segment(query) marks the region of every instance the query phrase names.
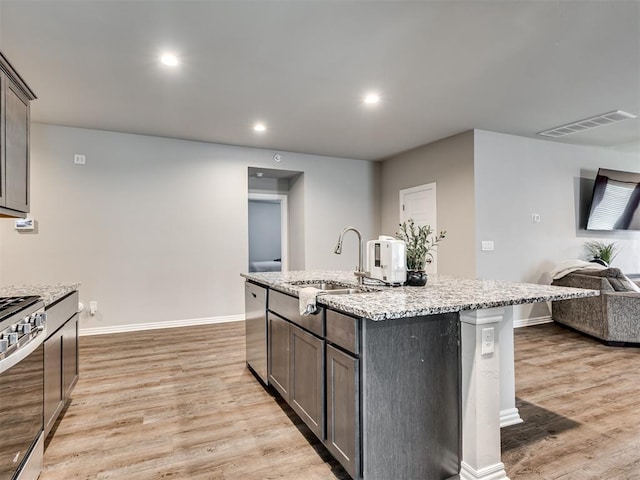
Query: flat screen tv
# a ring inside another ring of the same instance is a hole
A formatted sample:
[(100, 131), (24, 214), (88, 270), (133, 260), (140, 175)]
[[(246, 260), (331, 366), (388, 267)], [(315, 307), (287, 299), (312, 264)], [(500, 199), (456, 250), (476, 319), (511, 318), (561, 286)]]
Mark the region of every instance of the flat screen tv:
[(640, 173), (625, 172), (600, 168), (596, 177), (586, 229), (604, 231), (611, 230), (640, 230)]

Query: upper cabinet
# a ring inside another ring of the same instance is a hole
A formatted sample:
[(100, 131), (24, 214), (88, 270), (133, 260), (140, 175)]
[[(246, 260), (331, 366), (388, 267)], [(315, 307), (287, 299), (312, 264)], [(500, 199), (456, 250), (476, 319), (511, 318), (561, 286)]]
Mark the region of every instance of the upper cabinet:
[(0, 216), (19, 217), (24, 217), (29, 210), (29, 200), (30, 188), (29, 183), (30, 103), (36, 96), (0, 51)]

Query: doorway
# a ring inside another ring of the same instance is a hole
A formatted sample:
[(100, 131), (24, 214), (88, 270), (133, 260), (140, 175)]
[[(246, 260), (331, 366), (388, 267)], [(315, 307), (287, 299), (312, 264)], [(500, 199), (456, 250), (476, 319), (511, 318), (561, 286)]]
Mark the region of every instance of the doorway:
[[(400, 190), (399, 196), (400, 212), (399, 217), (401, 223), (412, 218), (417, 226), (430, 225), (433, 231), (437, 232), (436, 184), (434, 182), (428, 184)], [(437, 254), (435, 254), (432, 262), (426, 265), (426, 273), (437, 274)]]
[(273, 271), (304, 270), (304, 172), (253, 167), (248, 167), (248, 250), (249, 271)]
[(248, 210), (249, 226), (249, 272), (282, 271), (288, 271), (288, 214), (287, 195), (262, 193), (249, 193), (249, 206)]

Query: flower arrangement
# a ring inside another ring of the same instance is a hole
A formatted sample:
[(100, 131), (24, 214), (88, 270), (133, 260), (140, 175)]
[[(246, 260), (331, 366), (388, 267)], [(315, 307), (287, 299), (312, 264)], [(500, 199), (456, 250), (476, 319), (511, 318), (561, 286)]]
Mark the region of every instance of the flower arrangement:
[(447, 232), (443, 231), (436, 235), (430, 225), (416, 226), (413, 219), (410, 219), (399, 225), (401, 230), (395, 234), (397, 238), (404, 241), (406, 245), (406, 264), (407, 270), (424, 271), (427, 263), (431, 263), (433, 259), (433, 253), (440, 241), (444, 240)]

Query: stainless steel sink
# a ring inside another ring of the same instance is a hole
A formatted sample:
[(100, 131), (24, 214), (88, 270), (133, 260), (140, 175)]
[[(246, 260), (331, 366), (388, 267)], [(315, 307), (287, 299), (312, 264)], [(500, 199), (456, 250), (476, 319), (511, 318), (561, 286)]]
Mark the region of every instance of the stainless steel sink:
[(330, 282), (307, 283), (305, 282), (296, 282), (291, 284), (298, 286), (302, 288), (307, 287), (311, 287), (323, 290), (336, 290), (343, 289), (356, 288), (346, 285), (342, 285)]
[(292, 282), (291, 285), (302, 288), (307, 287), (311, 287), (323, 290), (322, 294), (336, 295), (343, 294), (347, 294), (366, 293), (371, 290), (367, 290), (355, 286), (351, 286), (330, 282), (319, 282), (315, 283), (299, 282)]
[(345, 288), (341, 289), (326, 290), (321, 294), (336, 295), (345, 294), (349, 294), (366, 293), (366, 291), (362, 289), (358, 288)]

